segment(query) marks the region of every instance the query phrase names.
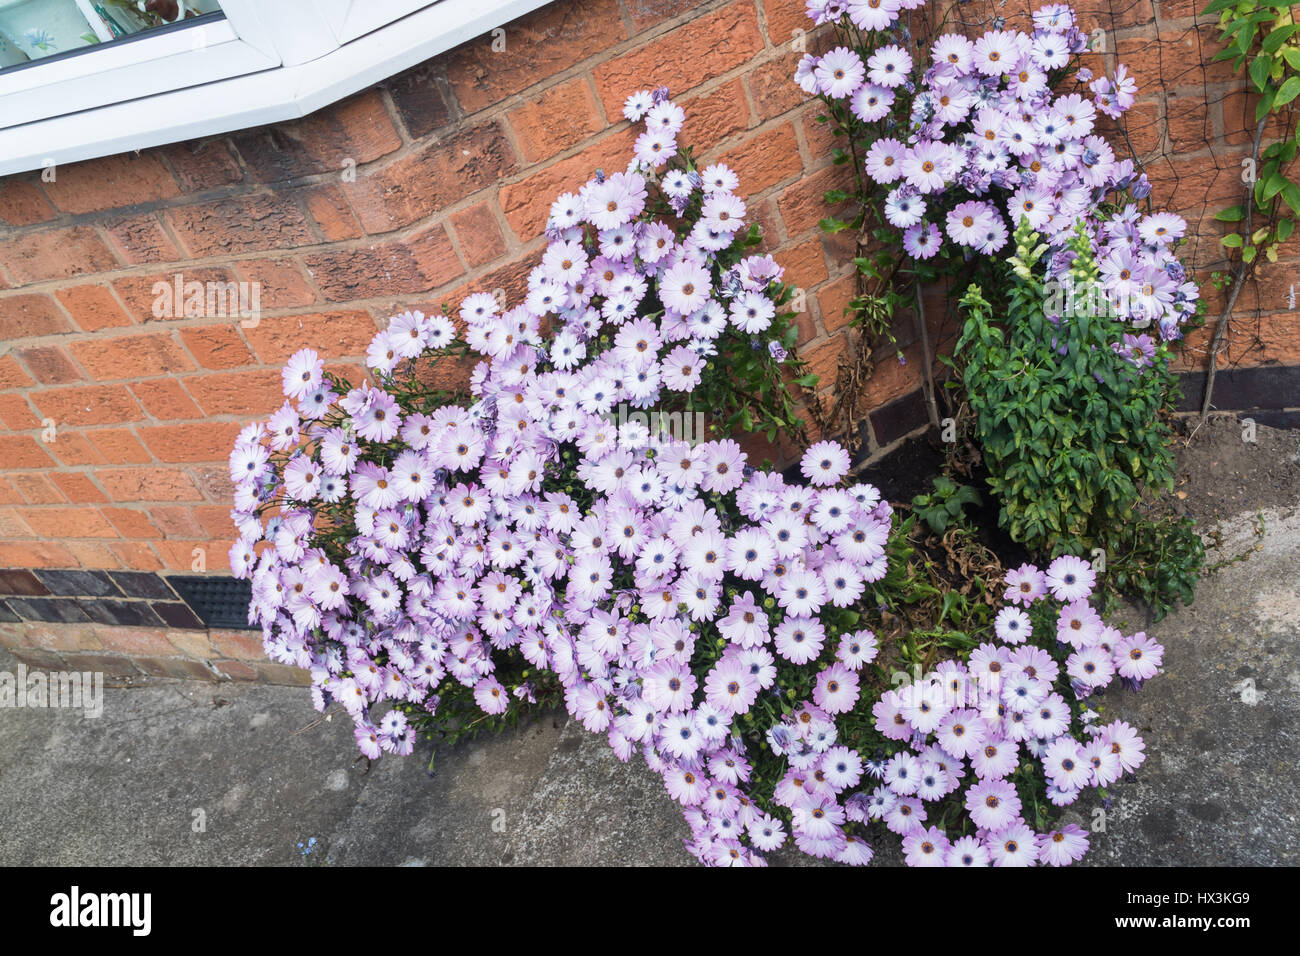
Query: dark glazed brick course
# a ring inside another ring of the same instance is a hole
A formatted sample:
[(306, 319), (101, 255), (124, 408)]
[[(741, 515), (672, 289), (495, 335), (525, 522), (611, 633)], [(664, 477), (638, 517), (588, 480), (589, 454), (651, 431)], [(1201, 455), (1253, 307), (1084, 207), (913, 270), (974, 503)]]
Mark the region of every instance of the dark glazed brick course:
[(127, 597), (163, 600), (170, 601), (177, 597), (164, 578), (149, 572), (113, 571), (109, 573), (116, 584)]
[(122, 593), (107, 573), (100, 571), (70, 570), (42, 570), (36, 571), (36, 575), (52, 594), (62, 596), (96, 597), (107, 596), (121, 597)]
[(928, 420), (924, 399), (920, 390), (908, 394), (875, 410), (870, 413), (870, 421), (878, 446), (885, 446), (926, 424)]
[(19, 569), (0, 570), (0, 595), (23, 595), (42, 596), (50, 593), (49, 589), (37, 579), (31, 571)]
[(67, 623), (89, 623), (90, 618), (74, 599), (64, 598), (17, 597), (7, 599), (8, 606), (25, 621), (34, 622)]

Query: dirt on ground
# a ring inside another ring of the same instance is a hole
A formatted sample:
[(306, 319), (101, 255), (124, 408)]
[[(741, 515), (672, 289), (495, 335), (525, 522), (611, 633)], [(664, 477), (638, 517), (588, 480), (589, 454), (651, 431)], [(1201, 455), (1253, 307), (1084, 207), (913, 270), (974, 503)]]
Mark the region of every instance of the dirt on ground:
[(1210, 417), (1203, 424), (1191, 419), (1177, 423), (1174, 442), (1176, 458), (1175, 486), (1171, 502), (1175, 513), (1190, 515), (1200, 524), (1260, 509), (1300, 506), (1300, 431), (1257, 425), (1252, 427), (1233, 416)]

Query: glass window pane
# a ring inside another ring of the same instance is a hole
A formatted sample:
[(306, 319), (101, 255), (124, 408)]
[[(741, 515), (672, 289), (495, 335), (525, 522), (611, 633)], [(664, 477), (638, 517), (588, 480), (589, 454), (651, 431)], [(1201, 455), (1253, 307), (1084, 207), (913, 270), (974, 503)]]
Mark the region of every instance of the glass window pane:
[(81, 52), (98, 45), (117, 41), (208, 14), (220, 12), (220, 0), (0, 0), (0, 69), (17, 66), (47, 57), (74, 52)]

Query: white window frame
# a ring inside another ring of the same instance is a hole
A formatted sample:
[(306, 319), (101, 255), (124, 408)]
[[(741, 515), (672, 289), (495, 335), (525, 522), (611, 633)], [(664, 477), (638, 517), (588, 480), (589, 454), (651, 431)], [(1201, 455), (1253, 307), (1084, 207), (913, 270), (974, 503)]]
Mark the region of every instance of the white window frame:
[(0, 75), (0, 176), (298, 118), (374, 84), (546, 4), (546, 0), (220, 0), (225, 17), (87, 49), (83, 52)]

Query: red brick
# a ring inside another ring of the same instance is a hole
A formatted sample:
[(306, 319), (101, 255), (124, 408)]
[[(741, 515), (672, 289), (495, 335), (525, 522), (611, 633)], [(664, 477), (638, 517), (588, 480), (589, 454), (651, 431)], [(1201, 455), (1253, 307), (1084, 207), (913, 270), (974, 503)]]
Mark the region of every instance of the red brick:
[(120, 567), (135, 570), (155, 571), (162, 570), (163, 566), (157, 555), (146, 543), (135, 541), (110, 542), (107, 547), (118, 559)]
[(258, 284), (258, 302), (260, 309), (266, 311), (299, 307), (317, 302), (317, 294), (311, 286), (298, 263), (290, 259), (277, 260), (263, 259), (236, 263), (235, 268), (244, 281)]
[(108, 381), (191, 371), (194, 367), (169, 332), (127, 334), (73, 343), (70, 348), (74, 355), (94, 378), (100, 381)]
[(117, 260), (92, 227), (79, 226), (70, 228), (31, 233), (0, 242), (0, 260), (19, 285), (49, 279), (66, 278), (113, 269), (119, 265)]
[[(1090, 33), (1099, 26), (1108, 29), (1135, 26), (1151, 23), (1155, 17), (1152, 0), (1134, 0), (1121, 4), (1108, 0), (1076, 0), (1072, 5), (1077, 13), (1080, 29), (1085, 33)], [(1162, 19), (1167, 20), (1184, 14), (1173, 12), (1180, 0), (1160, 0)], [(1196, 0), (1198, 12), (1206, 4)]]
[(228, 506), (234, 495), (234, 485), (229, 476), (227, 455), (220, 462), (195, 464), (191, 469), (191, 476), (208, 501), (220, 503), (224, 507)]
[(311, 244), (315, 241), (302, 210), (286, 194), (229, 197), (218, 201), (171, 208), (165, 214), (172, 229), (189, 254), (196, 258), (271, 250)]
[(22, 517), (38, 536), (53, 539), (96, 537), (117, 537), (117, 532), (98, 510), (92, 507), (41, 507), (22, 510)]
[(0, 390), (25, 387), (33, 383), (32, 379), (19, 365), (12, 355), (0, 355)]
[(177, 181), (186, 192), (202, 191), (241, 182), (243, 174), (231, 151), (228, 141), (223, 138), (209, 138), (168, 145), (159, 150), (171, 166)]
[(200, 424), (145, 427), (138, 428), (138, 435), (158, 461), (169, 463), (225, 461), (229, 457), (235, 438), (243, 426), (237, 422), (204, 422)]
[(0, 504), (20, 504), (25, 503), (25, 500), (13, 485), (6, 479), (0, 477)]
[(106, 649), (132, 655), (165, 656), (175, 655), (174, 647), (168, 642), (165, 629), (125, 627), (116, 626), (96, 628), (96, 635)]
[(47, 449), (53, 454), (66, 466), (76, 467), (86, 465), (96, 465), (104, 463), (103, 457), (82, 433), (65, 428), (57, 431), (55, 439), (47, 445)]
[(508, 24), (504, 29), (505, 50), (492, 50), (493, 35), (486, 34), (457, 48), (446, 57), (445, 72), (458, 104), (468, 113), (473, 113), (532, 86), (540, 79), (558, 74), (590, 56), (609, 49), (627, 37), (616, 0), (585, 0), (581, 3), (552, 4)]
[(0, 508), (0, 539), (16, 539), (33, 537), (34, 535), (15, 509), (11, 508)]
[(155, 539), (160, 538), (162, 534), (149, 519), (145, 512), (129, 508), (115, 507), (102, 507), (101, 512), (123, 538), (132, 538)]
[(507, 246), (490, 203), (484, 202), (461, 211), (453, 215), (452, 220), (461, 253), (470, 267), (477, 267), (505, 255)]
[(82, 285), (57, 289), (55, 293), (62, 304), (72, 316), (75, 323), (84, 331), (93, 332), (106, 327), (120, 327), (132, 325), (131, 320), (108, 287), (99, 285)]
[(36, 346), (18, 349), (17, 353), (36, 380), (42, 384), (66, 384), (85, 380), (85, 377), (62, 346)]
[(281, 364), (301, 348), (312, 347), (320, 356), (329, 358), (364, 355), (377, 330), (374, 320), (368, 313), (361, 311), (349, 311), (283, 316), (262, 319), (255, 328), (246, 329), (245, 334), (262, 364)]
[(619, 116), (627, 95), (652, 83), (667, 86), (674, 95), (679, 95), (742, 64), (764, 48), (758, 26), (755, 6), (748, 0), (742, 0), (713, 13), (694, 18), (644, 45), (595, 67), (593, 74), (607, 116)]
[(15, 295), (0, 298), (0, 341), (11, 341), (24, 338), (69, 332), (71, 327), (53, 299), (45, 295)]
[(53, 568), (74, 568), (80, 566), (72, 552), (63, 544), (55, 542), (33, 542), (29, 543), (13, 544), (0, 543), (0, 567)]
[(157, 157), (147, 153), (121, 153), (89, 161), (57, 166), (55, 181), (44, 185), (46, 194), (59, 210), (70, 213), (87, 213), (173, 198), (181, 194), (173, 178)]
[(0, 221), (12, 226), (26, 226), (49, 220), (54, 215), (54, 211), (38, 186), (32, 182), (10, 178), (0, 183)]
[[(1247, 89), (1234, 89), (1225, 94), (1222, 102), (1224, 141), (1234, 145), (1252, 145), (1257, 125), (1256, 112), (1259, 96)], [(1288, 111), (1278, 111), (1270, 114), (1261, 141), (1264, 145), (1287, 136)]]
[(219, 630), (213, 629), (208, 634), (217, 655), (228, 659), (259, 661), (266, 657), (260, 632), (240, 630)]
[(0, 460), (6, 469), (13, 468), (44, 468), (56, 464), (43, 446), (33, 436), (12, 434), (10, 435), (0, 435)]
[(159, 379), (130, 385), (132, 392), (148, 414), (161, 421), (190, 420), (201, 418), (202, 414), (179, 382), (173, 379)]
[(0, 419), (10, 430), (27, 430), (41, 428), (41, 419), (34, 414), (25, 396), (20, 394), (0, 395)]
[[(1146, 157), (1160, 149), (1163, 139), (1164, 125), (1160, 117), (1157, 103), (1152, 101), (1140, 101), (1123, 115), (1122, 130), (1127, 132), (1128, 142), (1132, 142), (1132, 149), (1138, 158)], [(1099, 113), (1095, 132), (1114, 145), (1120, 158), (1126, 158), (1128, 153), (1121, 128), (1121, 124)]]
[(224, 540), (230, 538), (234, 533), (233, 524), (231, 518), (231, 508), (229, 504), (220, 505), (204, 505), (194, 507), (193, 512), (195, 518), (209, 537), (215, 540)]
[(258, 677), (257, 671), (251, 666), (242, 662), (218, 660), (214, 664), (224, 677), (233, 681), (256, 681)]
[(832, 334), (846, 326), (853, 317), (844, 312), (850, 301), (856, 294), (856, 273), (849, 273), (828, 283), (817, 291), (817, 301), (823, 327), (827, 334)]
[(305, 176), (335, 173), (370, 162), (400, 148), (402, 142), (377, 91), (371, 89), (317, 111), (302, 119), (254, 128), (232, 134), (232, 139), (252, 179), (266, 183), (277, 183)]
[(233, 323), (183, 329), (179, 330), (182, 342), (201, 367), (208, 369), (226, 369), (253, 364), (252, 354)]
[(424, 144), (383, 167), (359, 176), (355, 182), (344, 183), (342, 188), (362, 227), (369, 234), (381, 234), (406, 226), (442, 209), (481, 189), (490, 187), (515, 171), (516, 163), (514, 150), (498, 122), (491, 121), (458, 132), (445, 140)]
[[(464, 272), (443, 225), (439, 224), (419, 236), (356, 250), (338, 249), (304, 256), (304, 261), (328, 302), (348, 302), (397, 294), (427, 292), (453, 280)], [(256, 330), (245, 330), (251, 341)]]
[(101, 540), (74, 540), (66, 540), (66, 545), (76, 561), (81, 567), (101, 569), (118, 569), (123, 567), (110, 545)]
[(701, 5), (700, 0), (626, 0), (625, 7), (633, 22), (635, 31), (639, 33), (666, 20), (683, 14)]
[(189, 378), (185, 385), (205, 415), (233, 414), (250, 418), (270, 414), (279, 408), (284, 401), (280, 371), (276, 370), (258, 370), (253, 371), (208, 375)]
[(712, 145), (749, 128), (750, 122), (749, 110), (745, 102), (742, 80), (737, 78), (707, 93), (691, 97), (683, 97), (680, 103), (686, 114), (686, 121), (677, 141), (685, 144)]
[(596, 101), (585, 76), (579, 76), (550, 88), (524, 104), (509, 111), (506, 115), (526, 162), (541, 162), (573, 146), (597, 132), (604, 126)]
[(151, 461), (151, 457), (129, 429), (98, 429), (87, 432), (87, 437), (104, 459), (110, 464), (139, 464)]
[(815, 26), (808, 16), (804, 0), (763, 0), (762, 6), (768, 39), (776, 46), (792, 40), (796, 30), (811, 32)]
[(783, 248), (777, 254), (778, 261), (785, 269), (784, 281), (804, 290), (810, 289), (826, 279), (828, 275), (822, 245), (815, 236), (797, 245)]
[(625, 166), (636, 134), (629, 128), (605, 136), (576, 155), (556, 162), (514, 183), (503, 185), (499, 188), (498, 197), (503, 212), (512, 230), (525, 243), (543, 233), (551, 205), (562, 192), (576, 192), (591, 176), (597, 168), (620, 169)]
[(129, 264), (138, 264), (174, 261), (181, 258), (174, 244), (166, 234), (156, 215), (151, 213), (117, 219), (105, 223), (105, 228), (120, 257)]
[(755, 135), (743, 143), (726, 151), (717, 159), (734, 170), (740, 178), (740, 191), (742, 195), (752, 195), (783, 180), (799, 175), (803, 169), (792, 124), (787, 123), (773, 129)]
[(107, 501), (107, 499), (101, 491), (86, 474), (79, 472), (72, 472), (64, 471), (52, 473), (50, 478), (60, 489), (69, 501), (78, 504)]
[(745, 76), (760, 123), (790, 110), (805, 102), (809, 99), (792, 80), (795, 68), (803, 53), (796, 51), (791, 51), (754, 67)]
[(101, 469), (96, 473), (99, 480), (112, 499), (117, 502), (150, 501), (198, 501), (202, 498), (189, 475), (182, 470), (157, 467)]
[(1139, 36), (1120, 39), (1117, 44), (1119, 61), (1125, 64), (1137, 84), (1139, 95), (1154, 93), (1162, 89), (1169, 91), (1182, 86), (1194, 86), (1204, 91), (1204, 83), (1234, 82), (1234, 75), (1229, 62), (1209, 63), (1213, 53), (1222, 48), (1215, 42), (1213, 31), (1208, 26), (1198, 30), (1194, 27), (1176, 31), (1172, 29), (1155, 39)]
[(32, 397), (33, 403), (43, 415), (52, 418), (61, 426), (66, 424), (77, 425), (111, 424), (139, 420), (141, 416), (139, 406), (123, 386), (117, 385), (71, 387), (35, 392)]
[[(192, 282), (203, 284), (212, 283), (230, 283), (238, 281), (232, 270), (222, 267), (206, 267), (202, 268), (186, 268), (180, 272), (182, 285), (182, 302), (176, 304), (174, 295), (176, 269), (169, 273), (146, 276), (129, 276), (113, 281), (113, 288), (124, 304), (127, 312), (135, 321), (143, 323), (155, 320), (154, 310), (170, 302), (179, 318), (184, 310), (185, 285)], [(160, 283), (167, 286), (172, 291), (162, 295)], [(225, 303), (217, 296), (216, 302), (219, 308)], [(237, 319), (233, 316), (229, 316), (230, 322)], [(226, 318), (223, 316), (211, 316), (211, 318)], [(206, 290), (204, 308), (206, 312)]]
[(11, 474), (10, 480), (23, 496), (26, 501), (31, 504), (62, 504), (67, 500), (58, 489), (42, 474)]
[[(823, 196), (831, 189), (847, 189), (852, 187), (853, 173), (845, 166), (830, 166), (805, 176), (783, 190), (779, 196), (778, 205), (787, 235), (793, 237), (817, 228), (821, 219), (833, 216), (845, 209), (843, 204), (834, 207), (825, 205)], [(746, 185), (743, 179), (741, 185), (743, 191)]]
[(317, 186), (304, 191), (302, 195), (310, 215), (326, 241), (336, 241), (360, 237), (364, 232), (357, 220), (342, 191), (338, 186), (330, 184)]
[(48, 650), (63, 651), (74, 651), (97, 650), (102, 647), (94, 626), (89, 624), (79, 625), (32, 623), (27, 626), (28, 637), (34, 645)]
[[(155, 543), (154, 547), (168, 569), (196, 573), (229, 573), (229, 546), (204, 540), (190, 541), (180, 541), (164, 540)], [(196, 562), (200, 560), (201, 555), (202, 567), (196, 567)]]

